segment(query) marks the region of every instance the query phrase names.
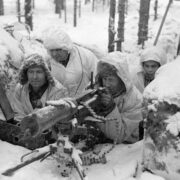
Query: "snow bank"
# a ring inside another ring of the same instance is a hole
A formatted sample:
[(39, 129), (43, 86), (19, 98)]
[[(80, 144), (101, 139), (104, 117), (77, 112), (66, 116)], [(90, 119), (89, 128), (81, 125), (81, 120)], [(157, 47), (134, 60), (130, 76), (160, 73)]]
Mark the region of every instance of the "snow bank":
[[(117, 145), (111, 152), (107, 154), (107, 164), (100, 164), (88, 166), (84, 168), (89, 180), (97, 180), (101, 179), (106, 180), (136, 180), (133, 176), (135, 173), (137, 165), (141, 158), (142, 146), (142, 142), (138, 142), (138, 143), (130, 145)], [(9, 179), (18, 180), (43, 180), (53, 180), (68, 179), (61, 176), (57, 167), (57, 163), (54, 158), (49, 158), (41, 162), (37, 161), (19, 170), (11, 177), (7, 177), (0, 175), (0, 180), (11, 180)], [(15, 146), (5, 142), (0, 141), (0, 147), (1, 145), (0, 152), (0, 173), (4, 172), (5, 170), (18, 164), (20, 161), (21, 156), (29, 152), (29, 150), (19, 146)], [(153, 180), (161, 180), (163, 179), (156, 176), (151, 175), (147, 173), (141, 177), (141, 180), (146, 180), (151, 177), (156, 178)], [(76, 171), (74, 169), (70, 178), (72, 180), (79, 180), (79, 178)], [(43, 153), (45, 148), (40, 149)]]
[(180, 155), (180, 133), (180, 114), (179, 110), (180, 106), (180, 78), (179, 80), (180, 72), (180, 56), (177, 59), (165, 65), (158, 69), (155, 79), (145, 88), (144, 94), (146, 117), (146, 128), (144, 148), (144, 155), (143, 162), (145, 168), (148, 169), (154, 173), (159, 175), (169, 180), (180, 180), (180, 163), (179, 159)]
[(2, 55), (1, 53), (1, 62), (6, 60), (8, 59), (3, 57), (11, 56), (10, 57), (10, 61), (9, 61), (13, 66), (18, 67), (19, 67), (21, 61), (23, 57), (23, 53), (20, 47), (20, 45), (18, 41), (17, 41), (12, 37), (11, 37), (9, 33), (4, 30), (5, 29), (0, 28), (0, 45), (3, 49), (4, 47), (4, 51), (1, 51)]

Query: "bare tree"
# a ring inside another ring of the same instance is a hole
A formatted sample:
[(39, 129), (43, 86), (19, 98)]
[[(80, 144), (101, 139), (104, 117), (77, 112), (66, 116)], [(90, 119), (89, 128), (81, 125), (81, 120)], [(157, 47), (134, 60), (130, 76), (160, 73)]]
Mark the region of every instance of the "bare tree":
[(106, 0), (102, 0), (103, 8), (105, 6), (106, 2)]
[(66, 0), (64, 0), (64, 22), (67, 23), (67, 11)]
[(77, 25), (77, 0), (74, 0), (74, 27), (78, 26)]
[(144, 43), (148, 38), (148, 26), (149, 14), (150, 4), (150, 0), (140, 0), (140, 4), (139, 17), (139, 23), (138, 38), (138, 45), (140, 45), (141, 43), (142, 47), (144, 47)]
[(25, 0), (25, 8), (24, 6), (25, 10), (25, 22), (28, 26), (29, 24), (30, 29), (33, 30), (32, 15), (32, 4), (31, 0)]
[(32, 8), (35, 9), (35, 0), (32, 0)]
[(78, 7), (79, 12), (78, 10), (79, 14), (79, 17), (81, 17), (81, 0), (79, 0), (79, 4), (78, 2), (79, 8)]
[(85, 0), (84, 3), (85, 5), (91, 2), (89, 1), (91, 0)]
[(95, 0), (92, 0), (92, 12), (94, 12), (95, 8)]
[(60, 14), (61, 12), (60, 13), (61, 9), (60, 6), (61, 8), (61, 0), (56, 0), (54, 1), (55, 3), (55, 12), (56, 14)]
[(128, 12), (128, 0), (125, 0), (125, 13), (127, 16)]
[(154, 5), (154, 20), (157, 20), (158, 14), (157, 12), (158, 8), (158, 0), (155, 0)]
[(117, 39), (118, 37), (117, 42), (117, 51), (121, 51), (122, 42), (124, 41), (124, 27), (125, 11), (125, 4), (126, 0), (119, 0), (118, 3), (118, 8), (119, 18), (118, 22)]
[(0, 15), (4, 15), (4, 1), (2, 0), (0, 0)]
[(62, 16), (62, 9), (64, 8), (63, 5), (64, 7), (63, 0), (59, 0), (58, 6), (59, 14), (59, 18), (63, 17)]
[(108, 34), (109, 38), (108, 47), (108, 51), (110, 52), (114, 51), (114, 44), (115, 28), (114, 26), (115, 22), (115, 18), (116, 4), (116, 0), (111, 0), (110, 3), (109, 17), (109, 21)]
[(20, 0), (17, 0), (17, 10), (18, 22), (21, 22), (21, 7)]

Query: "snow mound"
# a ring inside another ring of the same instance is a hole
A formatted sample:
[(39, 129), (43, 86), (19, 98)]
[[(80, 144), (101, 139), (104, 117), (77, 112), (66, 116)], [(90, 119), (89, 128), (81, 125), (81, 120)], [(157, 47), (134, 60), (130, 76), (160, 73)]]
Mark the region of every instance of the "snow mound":
[(6, 61), (7, 54), (10, 58), (10, 62), (13, 66), (18, 67), (19, 67), (21, 61), (23, 57), (23, 53), (20, 46), (20, 43), (12, 37), (9, 33), (4, 30), (5, 29), (0, 28), (0, 46), (5, 50), (1, 51), (1, 56), (0, 58), (2, 63), (2, 61)]

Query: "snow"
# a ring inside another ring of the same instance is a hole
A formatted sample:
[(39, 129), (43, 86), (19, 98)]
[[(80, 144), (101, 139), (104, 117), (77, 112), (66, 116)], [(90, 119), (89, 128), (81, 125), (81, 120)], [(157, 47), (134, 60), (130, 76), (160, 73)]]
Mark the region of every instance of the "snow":
[(180, 131), (180, 113), (178, 113), (174, 114), (174, 115), (169, 117), (165, 122), (168, 124), (166, 128), (169, 132), (175, 136), (179, 136), (178, 135)]
[(4, 50), (4, 55), (2, 54), (3, 59), (2, 58), (1, 62), (2, 64), (2, 59), (3, 60), (6, 60), (7, 53), (6, 55), (7, 51), (9, 56), (10, 54), (11, 60), (11, 61), (15, 67), (18, 67), (20, 64), (21, 59), (22, 61), (23, 54), (20, 48), (19, 47), (20, 45), (15, 39), (8, 35), (8, 33), (2, 29), (0, 29), (0, 45), (3, 49), (7, 49), (6, 51)]
[[(106, 164), (99, 164), (85, 167), (85, 171), (87, 175), (89, 180), (91, 179), (95, 180), (101, 178), (106, 180), (113, 179), (135, 179), (131, 176), (135, 173), (135, 169), (137, 165), (138, 160), (140, 160), (141, 155), (142, 141), (132, 145), (118, 145), (107, 155), (107, 159), (108, 163)], [(52, 179), (54, 180), (59, 179), (63, 179), (58, 172), (57, 163), (54, 159), (50, 158), (41, 162), (37, 161), (29, 165), (18, 171), (12, 176), (13, 180), (25, 180), (40, 179), (47, 180)], [(22, 147), (12, 145), (5, 142), (1, 141), (1, 146), (0, 153), (3, 158), (0, 159), (0, 171), (1, 173), (8, 168), (12, 167), (20, 162), (20, 157), (30, 151)], [(0, 175), (0, 179), (3, 180), (12, 179), (7, 177)], [(73, 172), (72, 179), (78, 178), (76, 172)], [(45, 151), (40, 149), (40, 153)]]
[[(73, 27), (73, 0), (68, 0), (67, 19), (67, 23), (64, 23), (64, 15), (62, 14), (61, 20), (58, 15), (54, 13), (54, 9), (53, 0), (35, 0), (34, 20), (34, 31), (29, 35), (26, 30), (18, 30), (19, 34), (14, 35), (18, 41), (16, 41), (4, 31), (0, 29), (0, 48), (1, 52), (0, 61), (1, 65), (10, 53), (12, 63), (18, 67), (20, 61), (23, 55), (20, 47), (19, 49), (19, 42), (22, 42), (26, 54), (36, 51), (42, 54), (48, 53), (42, 48), (40, 44), (29, 44), (27, 38), (37, 38), (41, 37), (41, 32), (49, 26), (56, 25), (61, 26), (61, 28), (69, 34), (73, 41), (82, 44), (91, 46), (95, 45), (104, 52), (107, 52), (108, 40), (108, 17), (109, 11), (106, 6), (103, 9), (99, 4), (94, 12), (91, 11), (91, 4), (85, 6), (82, 2), (82, 12), (80, 17), (77, 22), (77, 27)], [(132, 177), (136, 172), (137, 164), (141, 162), (143, 143), (141, 141), (131, 145), (122, 144), (115, 147), (111, 152), (107, 154), (107, 164), (99, 164), (85, 167), (85, 171), (89, 180), (103, 179), (104, 180), (134, 180), (139, 178)], [(159, 100), (163, 100), (180, 105), (180, 93), (179, 73), (180, 61), (176, 60), (164, 73), (159, 70), (159, 74), (156, 81), (149, 85), (145, 93), (145, 97)], [(61, 177), (56, 161), (50, 157), (42, 162), (38, 161), (31, 164), (18, 171), (11, 177), (7, 177), (0, 175), (0, 180), (42, 180), (76, 179), (79, 180), (78, 174), (74, 170), (71, 177), (67, 178)], [(142, 50), (140, 46), (137, 46), (137, 41), (139, 9), (139, 0), (128, 0), (129, 6), (128, 14), (126, 15), (125, 34), (125, 41), (123, 44), (123, 52), (127, 55), (130, 69), (139, 64), (139, 56)], [(172, 61), (176, 54), (177, 42), (179, 34), (180, 24), (179, 14), (180, 2), (174, 1), (168, 13), (158, 44), (163, 46), (168, 54), (169, 61)], [(12, 145), (6, 142), (0, 141), (0, 173), (16, 165), (20, 162), (20, 157), (29, 152), (29, 150), (19, 146)], [(153, 1), (151, 1), (151, 5), (149, 25), (149, 40), (145, 43), (145, 47), (152, 45), (158, 30), (163, 14), (168, 3), (168, 0), (159, 0), (158, 18), (157, 22), (153, 20)], [(15, 1), (11, 0), (5, 0), (5, 16), (0, 16), (1, 25), (15, 23), (17, 22), (17, 18), (13, 9), (15, 9)], [(147, 172), (138, 175), (140, 180), (163, 180), (163, 178), (154, 175)], [(170, 126), (169, 129), (175, 133), (174, 126)], [(118, 19), (116, 16), (116, 25), (115, 29), (117, 29), (117, 23)], [(22, 38), (21, 34), (25, 35), (26, 38)], [(161, 86), (157, 87), (157, 86), (160, 82)], [(149, 107), (154, 109), (156, 107)]]

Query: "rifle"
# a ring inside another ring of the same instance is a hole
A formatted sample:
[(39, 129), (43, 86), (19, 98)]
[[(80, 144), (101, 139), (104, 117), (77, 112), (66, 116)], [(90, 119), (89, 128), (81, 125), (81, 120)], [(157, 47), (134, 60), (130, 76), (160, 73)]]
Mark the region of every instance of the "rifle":
[[(58, 106), (49, 105), (45, 107), (40, 109), (33, 113), (27, 116), (21, 121), (20, 126), (21, 129), (24, 134), (24, 139), (30, 136), (36, 137), (40, 135), (44, 131), (50, 128), (59, 122), (64, 123), (69, 123), (71, 119), (77, 118), (78, 124), (84, 123), (84, 117), (91, 114), (90, 113), (87, 108), (88, 107), (95, 108), (99, 106), (99, 100), (98, 98), (100, 94), (104, 92), (105, 88), (100, 88), (96, 89), (92, 89), (83, 95), (75, 99), (61, 99), (57, 101), (53, 101), (54, 105), (58, 103)], [(63, 155), (57, 153), (62, 153), (62, 147), (63, 149), (63, 153), (69, 154), (70, 160), (68, 163), (70, 162), (77, 171), (81, 179), (84, 180), (86, 176), (82, 167), (82, 163), (74, 157), (78, 157), (73, 152), (77, 150), (73, 148), (69, 140), (69, 135), (65, 136), (61, 134), (58, 134), (58, 138), (57, 142), (55, 146), (50, 145), (50, 150), (45, 152), (41, 153), (35, 157), (20, 164), (1, 173), (6, 176), (11, 176), (14, 172), (23, 167), (35, 161), (39, 160), (43, 160), (47, 157), (51, 155), (57, 154), (58, 160)], [(104, 121), (99, 121), (102, 122)]]
[[(45, 146), (48, 144), (55, 142), (55, 138), (51, 136), (52, 132), (50, 131), (43, 131), (36, 136), (37, 137), (31, 136), (25, 136), (24, 131), (22, 131), (22, 127), (20, 127), (20, 123), (15, 120), (14, 119), (14, 113), (5, 92), (0, 83), (0, 106), (4, 115), (6, 119), (7, 120), (1, 120), (0, 118), (0, 139), (4, 141), (6, 141), (13, 144), (22, 146), (32, 150), (38, 148)], [(74, 100), (73, 101), (77, 103), (77, 107), (76, 107), (74, 112), (69, 111), (68, 114), (68, 118), (71, 119), (76, 116), (77, 116), (79, 120), (83, 121), (83, 117), (84, 117), (89, 114), (89, 111), (81, 105), (80, 106), (81, 102), (85, 102), (87, 100), (92, 98), (92, 99), (96, 100), (95, 96), (99, 94), (102, 90), (98, 89), (98, 90), (93, 89), (87, 91), (89, 92), (85, 94)], [(33, 116), (35, 116), (31, 114), (31, 115), (24, 118), (23, 122), (28, 120), (26, 119), (32, 119), (33, 123)], [(89, 104), (93, 104), (95, 108), (98, 103), (97, 101), (95, 102)], [(61, 116), (61, 110), (59, 114), (57, 114), (60, 118)], [(44, 107), (48, 109), (50, 108)], [(66, 125), (68, 121), (66, 121)]]

